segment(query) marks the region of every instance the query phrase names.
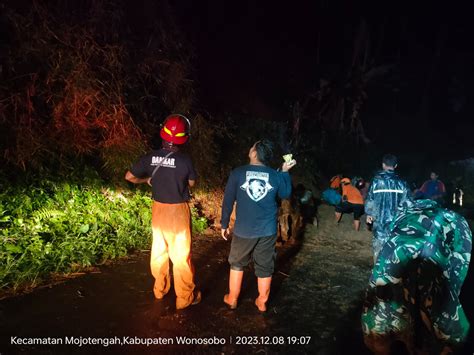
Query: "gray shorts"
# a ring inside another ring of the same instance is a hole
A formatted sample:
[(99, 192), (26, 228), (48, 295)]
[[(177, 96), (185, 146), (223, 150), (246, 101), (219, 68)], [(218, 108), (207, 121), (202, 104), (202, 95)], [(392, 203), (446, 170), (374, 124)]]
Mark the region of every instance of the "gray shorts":
[(230, 252), (228, 260), (232, 270), (243, 271), (244, 267), (247, 266), (252, 258), (254, 263), (255, 275), (260, 278), (266, 278), (272, 276), (274, 269), (274, 265), (276, 257), (276, 252), (275, 247), (277, 236), (275, 235), (266, 237), (252, 238), (243, 238), (233, 235)]

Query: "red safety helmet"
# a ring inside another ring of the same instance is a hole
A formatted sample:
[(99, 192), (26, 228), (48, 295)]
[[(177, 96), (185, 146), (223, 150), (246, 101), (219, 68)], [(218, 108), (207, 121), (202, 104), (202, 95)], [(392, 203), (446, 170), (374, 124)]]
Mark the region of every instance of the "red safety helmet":
[(167, 142), (178, 145), (186, 143), (188, 139), (189, 135), (190, 123), (188, 119), (184, 116), (179, 114), (173, 114), (168, 116), (165, 120), (160, 132), (161, 138)]

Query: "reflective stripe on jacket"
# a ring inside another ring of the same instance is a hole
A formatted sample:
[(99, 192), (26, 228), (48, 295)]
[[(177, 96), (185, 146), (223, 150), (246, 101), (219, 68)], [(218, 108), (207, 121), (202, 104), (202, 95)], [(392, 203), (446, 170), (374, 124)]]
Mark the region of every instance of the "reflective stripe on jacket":
[(397, 207), (406, 200), (411, 198), (409, 190), (406, 182), (402, 180), (391, 170), (387, 170), (379, 173), (375, 176), (370, 186), (365, 203), (365, 210), (368, 215), (373, 217), (375, 224), (383, 227), (392, 221), (397, 211)]

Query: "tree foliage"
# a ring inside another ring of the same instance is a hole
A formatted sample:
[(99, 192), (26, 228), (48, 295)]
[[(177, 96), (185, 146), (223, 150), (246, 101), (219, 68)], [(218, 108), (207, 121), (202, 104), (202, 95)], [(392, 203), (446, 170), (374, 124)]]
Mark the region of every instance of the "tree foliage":
[(147, 148), (153, 135), (157, 133), (158, 122), (171, 112), (191, 112), (194, 99), (193, 83), (190, 78), (192, 51), (185, 46), (166, 3), (155, 3), (150, 10), (157, 18), (133, 25), (125, 25), (124, 17), (131, 5), (124, 1), (99, 1), (91, 0), (72, 7), (68, 2), (56, 1), (41, 3), (34, 2), (31, 8), (6, 8), (2, 20), (2, 27), (9, 40), (1, 60), (0, 103), (0, 120), (2, 140), (1, 153), (10, 164), (26, 169), (70, 165), (73, 160), (92, 159), (99, 162), (110, 173), (122, 173), (135, 158)]

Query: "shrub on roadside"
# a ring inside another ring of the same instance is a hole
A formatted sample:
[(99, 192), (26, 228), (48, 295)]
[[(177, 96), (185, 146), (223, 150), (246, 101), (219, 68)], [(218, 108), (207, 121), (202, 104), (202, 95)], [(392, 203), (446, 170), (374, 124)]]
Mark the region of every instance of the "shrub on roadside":
[[(15, 185), (9, 185), (2, 181), (0, 192), (0, 273), (0, 292), (9, 289), (36, 285), (51, 274), (60, 274), (74, 272), (123, 256), (133, 250), (148, 249), (151, 243), (151, 216), (149, 191), (138, 189), (132, 191), (115, 187), (88, 173), (86, 178), (66, 180), (44, 178), (35, 182), (21, 182)], [(193, 211), (193, 230), (199, 234), (207, 227), (207, 220)]]

